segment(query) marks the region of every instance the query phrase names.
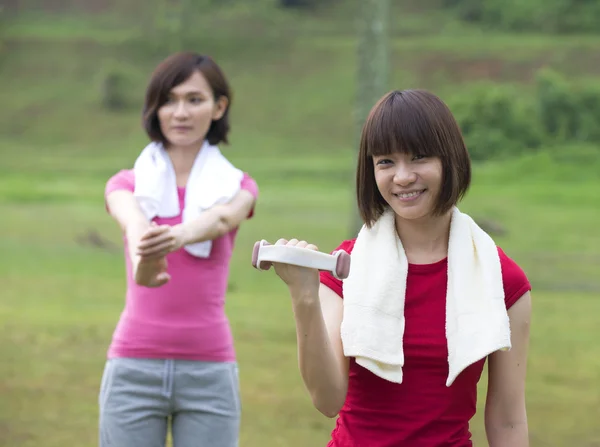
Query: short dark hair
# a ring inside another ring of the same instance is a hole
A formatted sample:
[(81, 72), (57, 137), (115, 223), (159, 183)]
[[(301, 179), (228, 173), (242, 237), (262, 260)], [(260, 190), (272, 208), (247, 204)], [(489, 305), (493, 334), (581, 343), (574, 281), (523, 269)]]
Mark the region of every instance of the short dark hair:
[(442, 164), (442, 184), (434, 209), (436, 215), (444, 214), (460, 201), (469, 188), (471, 180), (471, 161), (460, 128), (449, 108), (439, 97), (425, 90), (394, 90), (383, 96), (372, 108), (363, 127), (361, 136), (356, 177), (356, 190), (359, 212), (365, 224), (370, 228), (388, 206), (377, 188), (374, 175), (373, 156), (390, 154), (397, 152), (439, 157)]
[(232, 94), (226, 78), (223, 72), (210, 56), (189, 52), (179, 52), (171, 55), (158, 64), (152, 74), (146, 90), (145, 98), (142, 115), (144, 128), (152, 141), (161, 142), (166, 146), (168, 142), (161, 131), (157, 112), (167, 101), (171, 89), (184, 82), (195, 72), (199, 72), (205, 77), (213, 92), (215, 101), (224, 95), (228, 100), (227, 110), (219, 120), (213, 120), (210, 126), (206, 137), (210, 144), (216, 145), (221, 142), (228, 143), (227, 135), (230, 129), (229, 118), (229, 110), (232, 99)]

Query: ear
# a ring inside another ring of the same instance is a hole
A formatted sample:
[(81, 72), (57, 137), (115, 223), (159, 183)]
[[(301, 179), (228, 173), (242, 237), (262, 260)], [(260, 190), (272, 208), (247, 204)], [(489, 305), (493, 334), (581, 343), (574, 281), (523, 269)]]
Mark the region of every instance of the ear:
[(220, 96), (215, 102), (215, 106), (214, 106), (212, 119), (216, 121), (217, 120), (221, 119), (225, 113), (229, 104), (229, 99), (225, 96)]

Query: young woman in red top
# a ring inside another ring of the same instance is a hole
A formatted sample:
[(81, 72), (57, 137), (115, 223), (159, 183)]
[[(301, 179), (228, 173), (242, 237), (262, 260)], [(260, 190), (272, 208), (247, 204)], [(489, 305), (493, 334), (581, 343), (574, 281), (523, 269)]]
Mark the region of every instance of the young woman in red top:
[[(489, 377), (485, 409), (485, 427), (490, 447), (525, 447), (529, 445), (525, 397), (525, 386), (531, 310), (530, 284), (522, 269), (492, 242), (492, 252), (497, 250), (501, 275), (498, 288), (504, 289), (505, 312), (500, 300), (499, 306), (510, 325), (510, 349), (492, 350), (465, 367), (449, 386), (446, 382), (449, 373), (446, 316), (448, 272), (448, 252), (452, 211), (469, 187), (471, 179), (470, 159), (458, 126), (450, 111), (438, 97), (426, 91), (409, 90), (390, 92), (374, 106), (363, 128), (356, 179), (358, 206), (366, 227), (372, 227), (386, 210), (393, 210), (397, 235), (406, 253), (407, 265), (404, 312), (405, 322), (403, 338), (404, 354), (402, 383), (385, 380), (357, 363), (355, 358), (345, 356), (341, 333), (344, 316), (344, 284), (329, 273), (280, 263), (274, 263), (276, 274), (288, 285), (296, 323), (300, 372), (316, 408), (329, 418), (339, 416), (328, 447), (466, 447), (472, 445), (469, 422), (476, 412), (477, 385), (487, 358)], [(276, 243), (318, 249), (305, 241), (281, 239)], [(344, 241), (337, 248), (352, 254), (356, 239)]]

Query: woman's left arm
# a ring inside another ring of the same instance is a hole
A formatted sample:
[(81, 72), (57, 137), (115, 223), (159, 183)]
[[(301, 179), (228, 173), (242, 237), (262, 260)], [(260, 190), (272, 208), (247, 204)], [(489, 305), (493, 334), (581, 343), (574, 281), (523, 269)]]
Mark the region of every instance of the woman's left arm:
[(164, 225), (151, 227), (142, 238), (138, 248), (137, 254), (148, 258), (161, 257), (186, 245), (215, 239), (228, 233), (239, 226), (242, 221), (248, 217), (255, 203), (255, 196), (243, 188), (230, 202), (214, 206), (203, 213), (195, 219), (172, 227)]
[(525, 396), (525, 387), (530, 330), (531, 308), (531, 297), (530, 292), (526, 292), (508, 311), (511, 329), (511, 338), (512, 348), (508, 351), (497, 351), (489, 356), (488, 371), (489, 376), (487, 397), (485, 411), (485, 428), (490, 447), (529, 447), (528, 425)]
[(247, 218), (253, 208), (255, 201), (255, 197), (248, 191), (242, 188), (231, 201), (225, 204), (217, 205), (204, 212), (197, 218), (188, 222), (177, 225), (174, 230), (179, 231), (182, 238), (182, 245), (186, 245), (215, 239), (228, 233), (239, 226), (243, 220)]

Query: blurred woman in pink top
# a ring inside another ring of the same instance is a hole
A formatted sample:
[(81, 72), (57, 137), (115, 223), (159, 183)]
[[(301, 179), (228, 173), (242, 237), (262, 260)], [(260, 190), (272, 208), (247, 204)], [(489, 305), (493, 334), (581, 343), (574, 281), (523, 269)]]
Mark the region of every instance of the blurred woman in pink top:
[(156, 66), (147, 88), (143, 113), (144, 127), (151, 141), (137, 159), (133, 169), (121, 170), (108, 180), (105, 192), (107, 210), (123, 230), (127, 282), (126, 303), (112, 338), (102, 379), (99, 401), (99, 438), (101, 447), (164, 447), (170, 424), (174, 447), (205, 445), (213, 447), (233, 447), (238, 445), (240, 410), (238, 372), (230, 327), (224, 308), (230, 261), (237, 231), (242, 221), (251, 217), (258, 194), (257, 184), (248, 174), (237, 169), (223, 157), (217, 145), (228, 142), (231, 93), (226, 78), (217, 64), (208, 56), (186, 52), (172, 55)]

